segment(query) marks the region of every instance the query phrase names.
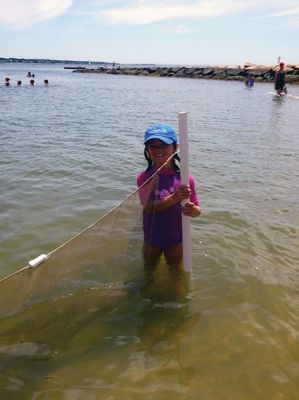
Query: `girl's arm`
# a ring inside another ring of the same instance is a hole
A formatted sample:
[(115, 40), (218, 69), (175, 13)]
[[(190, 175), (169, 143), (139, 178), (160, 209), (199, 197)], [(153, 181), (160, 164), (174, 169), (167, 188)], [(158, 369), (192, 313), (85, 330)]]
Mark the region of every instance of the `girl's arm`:
[(200, 216), (201, 212), (201, 209), (199, 203), (198, 197), (196, 191), (194, 178), (191, 175), (189, 178), (189, 183), (191, 191), (190, 201), (186, 202), (182, 208), (182, 213), (187, 216), (192, 217), (196, 217)]
[(155, 189), (157, 182), (157, 177), (155, 177), (146, 185), (141, 188), (143, 181), (146, 181), (147, 177), (145, 173), (141, 173), (137, 179), (137, 183), (140, 188), (139, 193), (141, 203), (145, 211), (149, 213), (159, 213), (164, 211), (175, 204), (180, 203), (182, 200), (189, 199), (191, 194), (191, 201), (187, 202), (182, 208), (183, 214), (192, 217), (197, 217), (201, 214), (201, 210), (198, 201), (195, 189), (194, 179), (190, 176), (190, 187), (187, 185), (181, 185), (175, 192), (170, 195), (166, 196), (163, 200), (158, 201), (154, 201), (150, 200), (150, 195)]

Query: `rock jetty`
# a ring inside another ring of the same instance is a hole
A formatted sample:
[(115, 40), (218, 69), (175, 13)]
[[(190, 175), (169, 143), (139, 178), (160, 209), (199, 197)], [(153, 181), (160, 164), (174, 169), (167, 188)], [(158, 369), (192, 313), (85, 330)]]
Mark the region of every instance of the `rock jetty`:
[[(248, 73), (253, 75), (256, 82), (272, 82), (279, 65), (272, 66), (247, 64), (243, 66), (225, 66), (185, 67), (186, 66), (174, 67), (147, 66), (139, 67), (126, 67), (118, 66), (114, 68), (107, 68), (102, 66), (97, 68), (77, 68), (73, 70), (73, 72), (80, 73), (96, 73), (105, 74), (128, 75), (142, 76), (163, 77), (191, 78), (196, 79), (215, 79), (239, 81), (243, 81), (245, 77)], [(299, 64), (295, 65), (286, 65), (285, 69), (286, 73), (286, 83), (294, 83), (299, 84)]]

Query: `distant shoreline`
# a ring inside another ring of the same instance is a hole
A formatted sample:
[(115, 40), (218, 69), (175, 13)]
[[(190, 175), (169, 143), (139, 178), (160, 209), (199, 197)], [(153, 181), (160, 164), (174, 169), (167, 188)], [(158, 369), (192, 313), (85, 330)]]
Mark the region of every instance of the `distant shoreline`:
[(75, 65), (112, 65), (113, 63), (102, 61), (96, 61), (98, 62), (90, 61), (67, 60), (47, 59), (39, 59), (31, 58), (33, 59), (21, 58), (6, 58), (0, 57), (0, 64), (38, 64), (49, 65), (54, 64)]

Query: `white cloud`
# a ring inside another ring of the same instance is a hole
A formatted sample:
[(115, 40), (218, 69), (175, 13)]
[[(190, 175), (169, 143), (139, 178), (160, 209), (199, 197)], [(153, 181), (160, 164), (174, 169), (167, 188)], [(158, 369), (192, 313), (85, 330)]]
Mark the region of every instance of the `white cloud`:
[(110, 0), (108, 3), (107, 0), (85, 0), (84, 7), (90, 10), (84, 14), (90, 15), (109, 23), (135, 25), (143, 25), (166, 20), (181, 19), (193, 19), (212, 18), (227, 15), (235, 15), (245, 11), (246, 18), (251, 14), (252, 15), (265, 17), (272, 13), (284, 13), (287, 8), (291, 8), (298, 5), (298, 0), (284, 0), (284, 3), (279, 0), (181, 0)]
[(271, 17), (281, 17), (288, 16), (299, 15), (299, 7), (294, 8), (283, 11), (274, 13), (269, 15)]
[(0, 0), (0, 24), (11, 28), (18, 29), (34, 25), (41, 22), (57, 18), (65, 13), (72, 7), (72, 14), (83, 18), (92, 17), (107, 23), (116, 24), (142, 25), (174, 19), (179, 26), (181, 20), (196, 20), (206, 18), (216, 18), (222, 16), (240, 15), (245, 12), (246, 18), (255, 16), (260, 18), (275, 17), (286, 19), (299, 13), (298, 0), (249, 0), (79, 0), (75, 1), (71, 0)]
[(0, 0), (0, 7), (1, 11), (0, 16), (0, 25), (8, 26), (14, 29), (18, 29), (34, 25), (38, 23), (56, 18), (66, 12), (72, 6), (72, 0)]
[(177, 1), (169, 1), (167, 0), (161, 1), (136, 0), (129, 3), (131, 4), (118, 8), (102, 10), (97, 14), (112, 23), (119, 23), (139, 25), (166, 20), (184, 18), (200, 18), (217, 16), (237, 11), (248, 8), (248, 1), (225, 0)]
[(295, 4), (298, 5), (298, 0), (288, 0), (283, 3), (274, 11), (273, 9), (269, 9), (257, 17), (255, 18), (260, 20), (271, 19), (275, 19), (276, 27), (278, 29), (290, 29), (299, 30), (299, 7), (291, 7)]
[(188, 19), (193, 20), (239, 15), (243, 14), (246, 18), (265, 18), (274, 13), (284, 13), (284, 10), (294, 7), (298, 7), (298, 0), (262, 0), (86, 0), (77, 3), (72, 12), (78, 15), (96, 18), (96, 19), (109, 24), (133, 25), (144, 25), (157, 22)]

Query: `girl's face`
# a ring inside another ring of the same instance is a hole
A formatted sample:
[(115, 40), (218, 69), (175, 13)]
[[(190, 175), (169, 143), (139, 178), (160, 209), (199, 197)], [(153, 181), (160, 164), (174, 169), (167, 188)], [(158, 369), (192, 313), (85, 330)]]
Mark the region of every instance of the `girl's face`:
[[(158, 139), (151, 139), (146, 145), (149, 155), (150, 159), (152, 160), (157, 168), (161, 167), (172, 154), (176, 151), (178, 145), (172, 144), (169, 145)], [(171, 168), (172, 164), (172, 159), (170, 159), (168, 163), (165, 166), (165, 168)]]

